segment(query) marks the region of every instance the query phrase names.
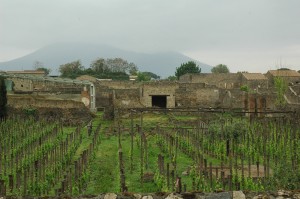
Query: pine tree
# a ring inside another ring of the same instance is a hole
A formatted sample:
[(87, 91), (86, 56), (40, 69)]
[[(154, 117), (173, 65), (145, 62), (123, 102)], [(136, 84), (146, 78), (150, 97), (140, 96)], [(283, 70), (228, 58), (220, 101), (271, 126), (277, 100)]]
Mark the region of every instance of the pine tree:
[(0, 76), (0, 121), (4, 119), (7, 115), (7, 111), (6, 107), (7, 103), (7, 94), (4, 78)]

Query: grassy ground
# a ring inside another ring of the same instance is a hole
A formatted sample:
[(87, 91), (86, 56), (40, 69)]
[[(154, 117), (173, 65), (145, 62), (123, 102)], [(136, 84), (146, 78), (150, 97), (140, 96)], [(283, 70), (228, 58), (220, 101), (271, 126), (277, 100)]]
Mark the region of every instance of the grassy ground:
[[(114, 121), (106, 121), (102, 120), (102, 115), (100, 112), (95, 119), (92, 125), (97, 125), (101, 123), (102, 127), (101, 134), (101, 141), (95, 152), (95, 158), (90, 162), (89, 169), (90, 179), (85, 194), (98, 194), (104, 192), (120, 192), (119, 162), (118, 157), (119, 141), (117, 133), (113, 131)], [(141, 183), (141, 164), (140, 157), (141, 150), (139, 140), (140, 142), (140, 136), (134, 136), (133, 161), (133, 169), (131, 172), (131, 163), (130, 159), (131, 147), (131, 139), (129, 131), (130, 131), (131, 117), (122, 119), (121, 126), (124, 126), (125, 128), (121, 135), (121, 141), (125, 171), (125, 180), (129, 192), (153, 192), (162, 191), (153, 180), (149, 180), (146, 182)], [(159, 115), (151, 113), (153, 114), (143, 114), (143, 130), (147, 136), (148, 148), (148, 158), (147, 167), (145, 164), (142, 172), (154, 175), (158, 170), (157, 164), (158, 154), (164, 155), (165, 159), (165, 163), (171, 163), (171, 158), (160, 150), (156, 143), (156, 136), (152, 134), (153, 128), (158, 123), (162, 124), (167, 123), (168, 119), (166, 115)], [(189, 166), (193, 165), (193, 160), (179, 151), (178, 153), (177, 166), (177, 173), (180, 177), (182, 172), (186, 171)], [(182, 181), (187, 184), (187, 187), (191, 187), (191, 178), (188, 176), (182, 176)], [(141, 125), (140, 115), (133, 115), (133, 122), (135, 127), (137, 124)], [(83, 139), (82, 151), (88, 144), (88, 140)], [(172, 168), (170, 165), (170, 171)]]

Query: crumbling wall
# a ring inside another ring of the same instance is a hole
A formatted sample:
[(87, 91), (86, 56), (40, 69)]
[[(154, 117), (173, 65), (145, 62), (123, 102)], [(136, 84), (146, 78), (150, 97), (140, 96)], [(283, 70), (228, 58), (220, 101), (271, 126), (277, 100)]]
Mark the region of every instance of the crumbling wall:
[(180, 77), (179, 81), (183, 83), (204, 83), (208, 85), (214, 85), (218, 87), (219, 88), (230, 89), (235, 88), (239, 88), (241, 85), (241, 74), (235, 73), (202, 73), (198, 74), (186, 74)]
[(140, 89), (115, 89), (114, 92), (114, 106), (117, 108), (139, 108), (144, 106), (140, 103)]
[(75, 101), (71, 100), (60, 100), (48, 99), (41, 96), (23, 95), (8, 95), (8, 107), (9, 111), (8, 112), (9, 116), (16, 115), (20, 115), (24, 117), (28, 117), (30, 115), (39, 119), (56, 120), (60, 120), (69, 125), (74, 124), (78, 124), (90, 120), (92, 116), (88, 108), (86, 108), (82, 102)]
[(13, 78), (8, 78), (8, 79), (13, 81), (13, 90), (18, 91), (33, 91), (33, 81), (29, 79), (16, 78), (12, 77)]
[(218, 106), (219, 102), (219, 91), (220, 90), (215, 87), (208, 87), (203, 83), (181, 83), (179, 88), (177, 89), (176, 90), (176, 106), (179, 107), (214, 107)]
[(140, 87), (140, 83), (135, 81), (98, 81), (95, 85), (98, 87), (106, 87), (112, 89), (135, 89)]
[(247, 80), (247, 79), (243, 77), (242, 80), (241, 85), (246, 85), (251, 89), (257, 89), (264, 88), (268, 88), (269, 83), (268, 79), (262, 80), (264, 79), (252, 80)]
[(52, 99), (48, 99), (44, 96), (26, 95), (8, 95), (8, 105), (16, 108), (23, 107), (38, 107), (57, 108), (80, 108), (84, 107), (84, 104), (82, 102), (71, 100)]

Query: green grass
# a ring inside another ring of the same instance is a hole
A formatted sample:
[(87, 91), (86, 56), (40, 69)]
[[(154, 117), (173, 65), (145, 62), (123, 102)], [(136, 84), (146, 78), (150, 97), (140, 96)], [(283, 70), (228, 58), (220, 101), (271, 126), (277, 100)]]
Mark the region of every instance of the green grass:
[[(86, 194), (98, 194), (104, 192), (120, 192), (119, 164), (118, 157), (118, 134), (111, 132), (113, 128), (111, 127), (115, 123), (112, 121), (102, 121), (102, 113), (98, 113), (93, 123), (94, 124), (102, 124), (101, 137), (101, 141), (95, 152), (95, 158), (90, 162), (89, 169), (90, 180), (87, 186)], [(161, 191), (154, 181), (155, 180), (141, 183), (141, 168), (140, 155), (141, 151), (140, 146), (140, 137), (136, 134), (134, 138), (133, 159), (133, 171), (130, 170), (130, 155), (131, 141), (129, 132), (127, 131), (122, 133), (121, 137), (121, 141), (125, 171), (125, 180), (129, 192), (154, 192)], [(158, 170), (157, 164), (158, 154), (164, 155), (165, 159), (165, 165), (170, 162), (170, 171), (172, 170), (171, 161), (167, 154), (162, 153), (156, 143), (156, 139), (154, 135), (149, 135), (149, 132), (155, 127), (157, 123), (163, 124), (168, 122), (168, 118), (167, 115), (158, 115), (151, 113), (153, 114), (143, 114), (143, 131), (148, 135), (147, 139), (148, 145), (148, 167), (144, 166), (144, 173), (150, 173), (155, 174)], [(193, 160), (178, 150), (177, 169), (177, 174), (181, 177), (181, 173), (194, 164)], [(131, 119), (130, 117), (122, 120), (122, 125), (126, 128), (130, 129)], [(188, 185), (186, 186), (191, 188), (191, 180), (189, 176), (183, 176), (182, 181)], [(140, 114), (134, 116), (133, 121), (135, 126), (140, 123)], [(79, 151), (84, 150), (85, 146), (89, 146), (88, 145), (83, 137), (83, 143)]]

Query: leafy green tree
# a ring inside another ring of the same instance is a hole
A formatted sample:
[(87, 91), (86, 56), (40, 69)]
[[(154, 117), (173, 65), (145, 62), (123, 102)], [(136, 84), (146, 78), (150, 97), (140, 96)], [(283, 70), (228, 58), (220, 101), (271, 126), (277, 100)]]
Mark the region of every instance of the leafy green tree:
[(91, 63), (90, 68), (98, 74), (105, 73), (123, 73), (130, 74), (134, 75), (137, 74), (137, 66), (133, 63), (129, 63), (125, 60), (121, 58), (114, 58), (108, 59), (98, 58)]
[(172, 81), (176, 81), (177, 79), (177, 77), (175, 76), (169, 76), (167, 79), (167, 80)]
[(111, 72), (121, 72), (129, 74), (133, 74), (137, 72), (137, 66), (133, 63), (129, 63), (125, 60), (121, 58), (115, 58), (111, 59), (106, 59), (105, 63), (108, 67)]
[(214, 73), (229, 73), (230, 72), (227, 66), (222, 64), (220, 64), (216, 66), (211, 69), (211, 72)]
[(94, 72), (99, 73), (103, 73), (110, 72), (105, 60), (106, 59), (101, 58), (99, 58), (95, 60), (91, 63), (90, 67)]
[(37, 71), (44, 71), (46, 76), (50, 74), (51, 70), (52, 69), (46, 68), (36, 68)]
[(137, 81), (150, 81), (151, 79), (151, 77), (145, 73), (143, 72), (138, 72), (137, 75)]
[(150, 78), (150, 80), (153, 79), (160, 79), (160, 75), (159, 77), (157, 74), (150, 72), (146, 72), (148, 71), (144, 72), (139, 72), (138, 75), (141, 74), (142, 74)]
[(200, 66), (197, 66), (195, 62), (191, 61), (189, 61), (189, 62), (181, 64), (181, 66), (176, 68), (175, 75), (177, 78), (178, 80), (179, 78), (179, 77), (185, 74), (190, 73), (201, 73), (201, 68), (198, 67)]
[(7, 111), (6, 107), (7, 103), (7, 94), (4, 78), (0, 76), (0, 121), (4, 119), (7, 115)]
[(75, 61), (61, 65), (60, 64), (59, 71), (61, 73), (61, 77), (75, 78), (83, 74), (84, 74), (84, 67), (82, 65), (80, 60), (76, 60), (78, 61)]
[(44, 71), (46, 76), (50, 74), (51, 70), (51, 69), (44, 67), (44, 66), (43, 62), (37, 61), (36, 60), (33, 64), (33, 68), (38, 71)]

